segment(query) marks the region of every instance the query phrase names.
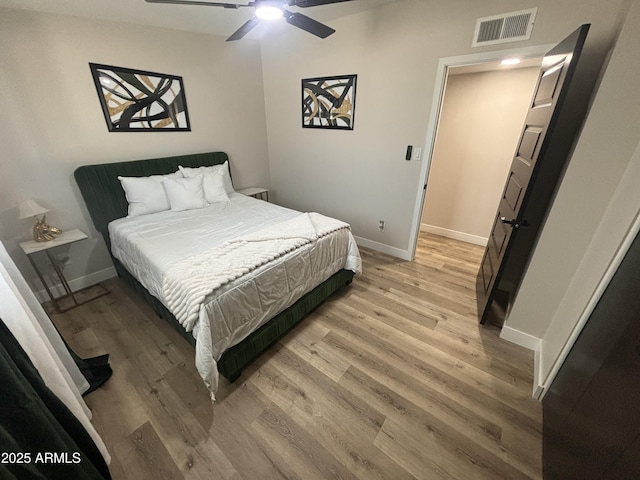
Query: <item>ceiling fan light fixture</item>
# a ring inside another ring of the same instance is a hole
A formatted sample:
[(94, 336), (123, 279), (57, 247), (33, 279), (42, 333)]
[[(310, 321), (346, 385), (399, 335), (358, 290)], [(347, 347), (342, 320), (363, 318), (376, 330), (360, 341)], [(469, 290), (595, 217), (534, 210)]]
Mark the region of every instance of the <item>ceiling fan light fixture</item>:
[(145, 0), (145, 2), (159, 4), (192, 5), (219, 7), (229, 9), (239, 9), (244, 6), (254, 9), (254, 15), (229, 36), (226, 41), (236, 41), (243, 38), (264, 20), (272, 21), (282, 18), (290, 25), (323, 39), (335, 33), (334, 29), (301, 13), (288, 11), (286, 7), (306, 8), (345, 2), (350, 2), (356, 0), (252, 0), (247, 3), (234, 3), (206, 0)]
[(263, 3), (263, 4), (256, 6), (256, 16), (261, 19), (266, 20), (275, 20), (283, 16), (283, 11), (281, 7), (277, 5), (273, 4), (267, 4)]

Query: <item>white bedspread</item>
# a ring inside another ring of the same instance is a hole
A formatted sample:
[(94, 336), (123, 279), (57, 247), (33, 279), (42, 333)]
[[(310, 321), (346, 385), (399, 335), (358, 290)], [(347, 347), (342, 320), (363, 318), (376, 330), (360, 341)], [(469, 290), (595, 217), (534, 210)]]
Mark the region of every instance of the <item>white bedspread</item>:
[(186, 330), (191, 331), (199, 315), (199, 311), (207, 296), (221, 286), (244, 275), (265, 264), (319, 238), (341, 229), (349, 229), (346, 223), (315, 213), (305, 213), (270, 227), (238, 237), (215, 246), (203, 253), (188, 258), (169, 269), (164, 276), (163, 293), (169, 308)]
[[(218, 375), (216, 362), (225, 350), (241, 341), (254, 330), (342, 268), (359, 273), (361, 269), (359, 252), (347, 224), (316, 214), (305, 214), (235, 193), (230, 195), (230, 202), (214, 204), (204, 209), (176, 212), (166, 211), (140, 217), (118, 219), (109, 225), (113, 255), (155, 296), (179, 319), (196, 340), (196, 367), (213, 394), (217, 389)], [(217, 264), (224, 256), (224, 261), (241, 258), (242, 266), (230, 272), (207, 266), (207, 262)], [(253, 258), (246, 255), (251, 249), (259, 254)], [(178, 278), (188, 282), (182, 285)], [(199, 275), (189, 275), (197, 270)]]

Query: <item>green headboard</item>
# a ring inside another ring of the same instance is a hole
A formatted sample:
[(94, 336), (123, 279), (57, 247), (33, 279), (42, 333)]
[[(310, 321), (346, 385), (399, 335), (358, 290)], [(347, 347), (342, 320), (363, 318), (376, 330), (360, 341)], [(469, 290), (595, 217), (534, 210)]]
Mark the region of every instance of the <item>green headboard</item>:
[(229, 159), (225, 152), (209, 152), (195, 154), (122, 162), (86, 165), (77, 168), (73, 173), (96, 229), (102, 233), (108, 246), (110, 243), (108, 236), (108, 226), (109, 222), (127, 215), (128, 204), (118, 176), (133, 177), (140, 177), (158, 174), (167, 174), (177, 171), (179, 165), (187, 167), (209, 166), (222, 164)]

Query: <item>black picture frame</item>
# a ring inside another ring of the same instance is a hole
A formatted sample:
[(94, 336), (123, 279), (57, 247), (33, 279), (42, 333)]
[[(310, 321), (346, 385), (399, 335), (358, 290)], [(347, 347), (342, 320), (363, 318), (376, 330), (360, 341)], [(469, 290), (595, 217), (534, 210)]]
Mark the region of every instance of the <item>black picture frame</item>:
[(357, 74), (302, 79), (302, 128), (308, 128), (350, 130), (354, 128)]
[(109, 132), (187, 131), (191, 131), (183, 81), (180, 76), (93, 63), (89, 63), (94, 82)]

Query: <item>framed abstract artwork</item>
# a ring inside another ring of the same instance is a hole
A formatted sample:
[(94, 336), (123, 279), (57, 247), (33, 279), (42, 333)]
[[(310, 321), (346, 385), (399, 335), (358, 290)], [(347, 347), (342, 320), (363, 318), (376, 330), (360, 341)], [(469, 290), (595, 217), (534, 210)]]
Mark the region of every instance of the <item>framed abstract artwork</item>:
[(108, 129), (111, 132), (187, 131), (191, 130), (182, 78), (178, 76), (105, 65), (90, 63), (91, 71)]
[(344, 129), (353, 131), (354, 125), (355, 99), (356, 91), (357, 75), (345, 75), (339, 76), (311, 78), (302, 80), (302, 128)]

